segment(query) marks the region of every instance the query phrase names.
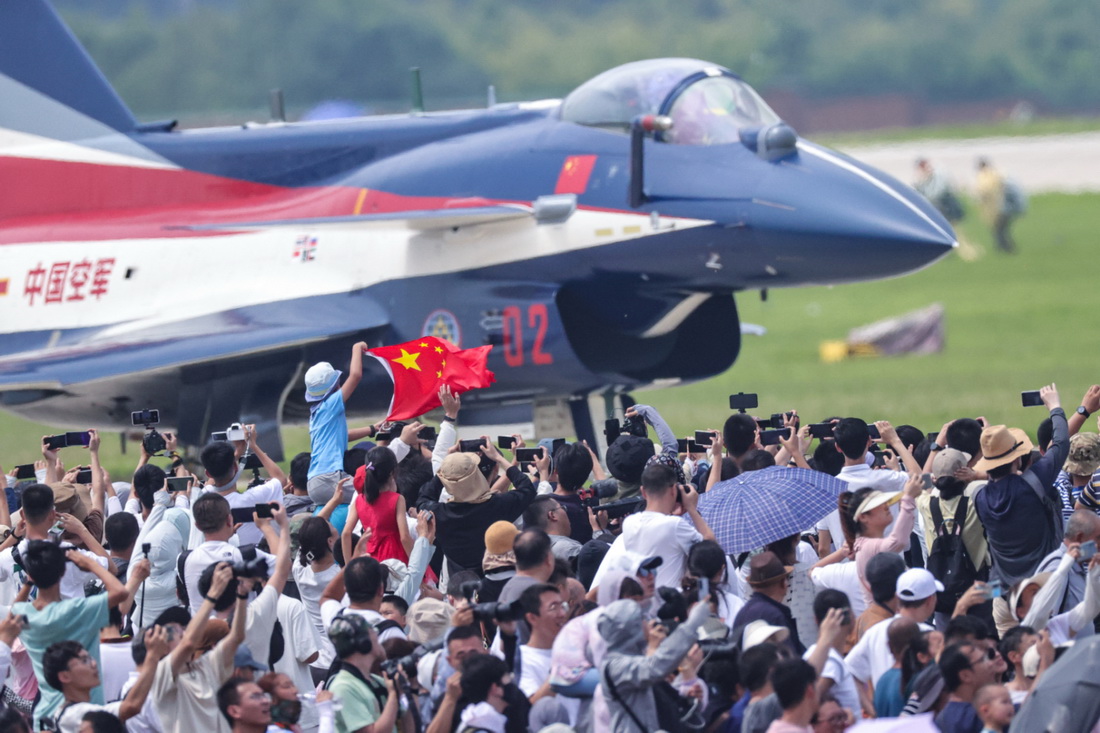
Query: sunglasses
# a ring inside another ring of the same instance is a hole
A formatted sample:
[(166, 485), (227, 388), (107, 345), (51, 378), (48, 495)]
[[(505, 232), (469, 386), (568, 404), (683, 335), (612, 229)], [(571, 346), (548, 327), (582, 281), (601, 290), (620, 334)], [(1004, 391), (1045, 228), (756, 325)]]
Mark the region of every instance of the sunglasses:
[(657, 573), (656, 569), (640, 568), (637, 573), (638, 577), (646, 578), (655, 577)]

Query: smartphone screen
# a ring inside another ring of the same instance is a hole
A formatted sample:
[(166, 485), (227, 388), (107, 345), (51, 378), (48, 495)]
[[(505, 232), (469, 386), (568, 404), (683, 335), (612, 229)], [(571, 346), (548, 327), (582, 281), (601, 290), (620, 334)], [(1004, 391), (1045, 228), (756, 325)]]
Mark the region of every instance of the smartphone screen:
[(820, 423), (818, 424), (811, 424), (809, 427), (809, 432), (811, 437), (819, 439), (829, 438), (833, 437), (834, 423)]
[(931, 473), (922, 473), (922, 484), (924, 489), (931, 489), (934, 487), (934, 483), (933, 478)]
[(541, 458), (542, 456), (542, 448), (521, 448), (515, 451), (515, 455), (517, 460), (524, 463), (529, 463)]
[(255, 513), (258, 518), (272, 518), (273, 506), (269, 503), (264, 503), (255, 505)]
[(65, 435), (66, 443), (66, 447), (73, 446), (83, 446), (87, 447), (90, 443), (91, 432), (86, 431), (80, 432), (67, 432)]
[(57, 450), (68, 446), (65, 433), (58, 435), (48, 436), (45, 441), (46, 447), (50, 450)]
[(91, 468), (81, 468), (76, 475), (75, 483), (80, 484), (90, 484), (92, 481), (92, 472)]
[(760, 433), (760, 440), (762, 445), (767, 446), (780, 444), (780, 438), (788, 439), (791, 429), (789, 428), (784, 428), (784, 429), (764, 431)]
[(238, 507), (231, 509), (231, 518), (235, 524), (243, 524), (253, 522), (253, 515), (254, 507)]
[(16, 465), (14, 477), (18, 480), (34, 479), (36, 475), (34, 464)]
[(1026, 391), (1021, 392), (1022, 407), (1041, 406), (1043, 403), (1038, 390)]
[(881, 440), (881, 435), (879, 430), (876, 425), (872, 424), (868, 424), (868, 430), (870, 438), (877, 440)]
[(512, 450), (516, 442), (515, 438), (512, 436), (498, 436), (498, 447), (502, 450)]
[(461, 440), (459, 448), (460, 452), (474, 453), (479, 451), (485, 446), (485, 442), (481, 439), (469, 439), (467, 440)]
[(1080, 547), (1080, 554), (1081, 552), (1080, 560), (1083, 561), (1091, 560), (1096, 553), (1097, 549), (1097, 543), (1094, 541), (1087, 541), (1089, 542), (1082, 543)]
[(707, 446), (710, 445), (715, 435), (713, 432), (706, 430), (695, 430), (694, 440), (696, 444)]
[(192, 479), (189, 477), (167, 477), (167, 490), (170, 492), (177, 492), (186, 491), (189, 489)]

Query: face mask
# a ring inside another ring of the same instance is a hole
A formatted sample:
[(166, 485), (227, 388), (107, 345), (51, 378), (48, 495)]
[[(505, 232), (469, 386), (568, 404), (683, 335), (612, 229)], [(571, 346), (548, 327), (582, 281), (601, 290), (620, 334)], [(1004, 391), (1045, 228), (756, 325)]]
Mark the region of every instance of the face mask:
[(291, 725), (297, 724), (301, 713), (302, 703), (296, 700), (281, 700), (271, 706), (270, 711), (273, 723)]

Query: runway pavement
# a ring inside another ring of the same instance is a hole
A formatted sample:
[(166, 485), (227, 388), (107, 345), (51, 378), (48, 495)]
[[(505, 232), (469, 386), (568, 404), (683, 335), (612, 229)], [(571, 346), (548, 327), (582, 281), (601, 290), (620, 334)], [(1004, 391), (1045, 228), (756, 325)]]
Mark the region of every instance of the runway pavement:
[(973, 191), (975, 176), (975, 161), (978, 156), (986, 156), (997, 169), (1017, 182), (1029, 193), (1100, 191), (1100, 131), (1060, 135), (1024, 137), (1005, 137), (959, 140), (929, 140), (858, 147), (846, 145), (844, 152), (908, 183), (914, 180), (915, 159), (924, 156), (955, 185), (967, 191)]

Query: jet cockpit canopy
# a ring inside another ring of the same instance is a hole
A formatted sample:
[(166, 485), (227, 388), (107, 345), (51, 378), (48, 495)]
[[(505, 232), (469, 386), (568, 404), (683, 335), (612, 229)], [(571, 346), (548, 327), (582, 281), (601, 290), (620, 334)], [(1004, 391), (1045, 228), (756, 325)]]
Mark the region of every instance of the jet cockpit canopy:
[(670, 117), (673, 122), (671, 129), (657, 134), (655, 139), (668, 143), (692, 145), (712, 145), (739, 142), (739, 130), (746, 128), (764, 128), (780, 122), (780, 118), (749, 85), (725, 68), (701, 60), (682, 58), (666, 58), (629, 63), (609, 70), (582, 84), (565, 99), (561, 111), (562, 120), (629, 133), (632, 120), (641, 115), (656, 114)]

